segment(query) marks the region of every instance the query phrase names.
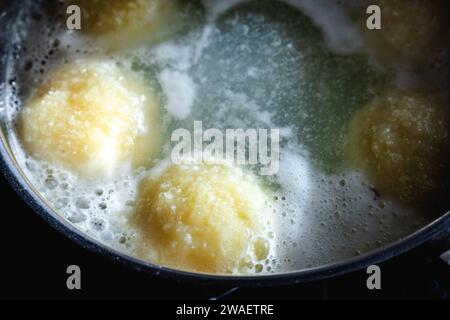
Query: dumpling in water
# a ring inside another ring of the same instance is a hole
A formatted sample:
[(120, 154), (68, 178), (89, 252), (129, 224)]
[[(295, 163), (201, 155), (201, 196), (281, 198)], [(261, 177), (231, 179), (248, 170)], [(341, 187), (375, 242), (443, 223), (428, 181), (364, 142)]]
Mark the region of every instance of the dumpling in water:
[(132, 220), (143, 235), (143, 255), (156, 263), (167, 266), (200, 272), (225, 274), (238, 272), (251, 269), (256, 262), (265, 260), (269, 254), (270, 247), (267, 232), (270, 222), (269, 216), (271, 200), (259, 184), (256, 178), (231, 165), (225, 164), (193, 164), (172, 165), (156, 178), (147, 178), (141, 183), (136, 210)]
[(421, 66), (431, 62), (434, 53), (437, 49), (441, 35), (443, 23), (447, 18), (441, 14), (440, 9), (441, 5), (437, 5), (440, 0), (435, 1), (423, 0), (379, 0), (372, 3), (380, 6), (381, 12), (381, 30), (366, 30), (365, 21), (363, 27), (367, 36), (369, 48), (372, 48), (377, 58), (382, 62), (397, 66), (407, 64)]
[(80, 6), (82, 13), (82, 20), (81, 31), (88, 35), (100, 37), (97, 41), (103, 40), (104, 44), (113, 49), (120, 47), (126, 48), (128, 45), (132, 45), (141, 41), (157, 39), (165, 35), (176, 22), (177, 18), (176, 14), (179, 9), (180, 5), (178, 0), (76, 0), (67, 2), (71, 5), (74, 4)]
[(158, 151), (161, 142), (159, 104), (153, 92), (144, 79), (137, 75), (118, 66), (115, 62), (103, 61), (80, 60), (61, 67), (51, 72), (32, 98), (27, 102), (18, 119), (18, 128), (23, 144), (32, 156), (69, 169), (85, 177), (107, 178), (115, 175), (120, 169), (128, 167), (136, 168), (149, 165)]
[(438, 196), (443, 189), (449, 176), (450, 157), (450, 110), (444, 99), (435, 95), (405, 91), (394, 91), (376, 99), (356, 114), (351, 125), (350, 133), (349, 152), (350, 160), (366, 172), (376, 188), (383, 194), (391, 196), (404, 203), (411, 204), (423, 204), (434, 196)]

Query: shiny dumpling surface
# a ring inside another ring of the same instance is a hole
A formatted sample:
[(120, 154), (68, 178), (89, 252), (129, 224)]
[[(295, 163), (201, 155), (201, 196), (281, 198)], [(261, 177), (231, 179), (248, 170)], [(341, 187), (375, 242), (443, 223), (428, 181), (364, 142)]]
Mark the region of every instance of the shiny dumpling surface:
[(150, 164), (160, 145), (160, 118), (158, 101), (148, 84), (139, 76), (123, 69), (114, 62), (104, 61), (80, 60), (58, 68), (49, 74), (47, 78), (30, 100), (26, 104), (19, 117), (18, 126), (23, 145), (32, 156), (67, 168), (85, 177), (112, 177), (123, 167), (131, 166), (133, 168)]
[(147, 178), (141, 184), (134, 220), (144, 235), (145, 253), (153, 262), (177, 268), (209, 273), (235, 273), (245, 267), (252, 267), (253, 262), (266, 259), (269, 253), (269, 242), (265, 239), (268, 220), (267, 211), (271, 201), (253, 176), (247, 174), (237, 167), (223, 164), (185, 164), (171, 166), (157, 178)]
[(104, 40), (103, 44), (113, 49), (122, 47), (125, 48), (141, 41), (156, 39), (169, 30), (176, 23), (177, 15), (176, 15), (180, 8), (180, 3), (176, 0), (111, 0), (107, 1), (101, 0), (76, 0), (69, 3), (77, 5), (81, 8), (82, 16), (82, 24), (81, 31), (90, 36), (98, 37), (98, 41)]
[(449, 141), (450, 137), (450, 112), (443, 98), (436, 95), (410, 91), (392, 91), (374, 100), (356, 114), (354, 118), (350, 129), (349, 152), (351, 160), (366, 172), (380, 192), (392, 196), (405, 203), (420, 203), (437, 191), (443, 186), (442, 181), (448, 174), (448, 161), (450, 153)]

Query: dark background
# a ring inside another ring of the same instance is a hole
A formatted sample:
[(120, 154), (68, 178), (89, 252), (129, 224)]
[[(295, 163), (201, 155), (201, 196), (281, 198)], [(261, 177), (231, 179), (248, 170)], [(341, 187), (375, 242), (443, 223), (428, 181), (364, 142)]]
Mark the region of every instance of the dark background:
[[(224, 286), (213, 286), (206, 283), (182, 283), (150, 276), (133, 270), (101, 256), (96, 255), (80, 247), (52, 228), (26, 205), (1, 176), (0, 187), (2, 201), (0, 242), (1, 246), (0, 275), (0, 299), (176, 299), (180, 300), (207, 299), (220, 296), (233, 288)], [(439, 241), (428, 243), (408, 253), (380, 265), (382, 274), (381, 284), (383, 289), (376, 291), (369, 291), (366, 286), (366, 280), (368, 276), (364, 270), (330, 280), (298, 285), (263, 288), (239, 288), (222, 299), (391, 299), (449, 299), (450, 279), (450, 267), (439, 258), (446, 245)], [(67, 267), (74, 264), (80, 266), (82, 271), (82, 291), (69, 291), (66, 287)]]

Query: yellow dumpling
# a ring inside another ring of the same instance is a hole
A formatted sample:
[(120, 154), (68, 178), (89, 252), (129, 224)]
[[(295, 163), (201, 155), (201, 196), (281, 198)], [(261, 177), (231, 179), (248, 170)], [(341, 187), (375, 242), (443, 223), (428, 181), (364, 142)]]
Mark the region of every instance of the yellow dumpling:
[(172, 267), (200, 272), (226, 274), (252, 267), (254, 262), (266, 259), (269, 253), (269, 243), (266, 239), (269, 220), (268, 211), (269, 199), (254, 177), (245, 173), (239, 168), (225, 164), (184, 164), (171, 166), (157, 178), (146, 178), (141, 185), (136, 210), (133, 221), (142, 232), (144, 239), (143, 255), (150, 258), (153, 262)]
[(74, 0), (67, 3), (77, 5), (81, 8), (82, 16), (82, 20), (81, 31), (92, 36), (100, 36), (104, 40), (106, 45), (113, 47), (126, 47), (131, 44), (147, 39), (155, 39), (166, 33), (176, 21), (176, 14), (179, 4), (177, 0)]
[(38, 159), (66, 167), (85, 177), (111, 177), (119, 170), (128, 166), (135, 168), (148, 165), (159, 149), (161, 136), (160, 131), (160, 118), (158, 101), (146, 82), (139, 76), (123, 69), (113, 62), (79, 60), (73, 63), (60, 67), (50, 74), (21, 112), (18, 121), (18, 129), (25, 149)]
[(442, 98), (435, 95), (403, 91), (394, 91), (376, 99), (355, 115), (350, 130), (349, 155), (352, 162), (367, 172), (374, 185), (380, 192), (394, 197), (404, 203), (413, 204), (422, 204), (431, 197), (438, 195), (444, 186), (442, 182), (448, 179), (450, 147), (450, 110)]
[(381, 30), (367, 30), (364, 20), (364, 29), (366, 32), (369, 47), (373, 49), (377, 58), (379, 58), (382, 62), (392, 64), (407, 64), (420, 65), (428, 63), (436, 47), (441, 30), (443, 18), (440, 14), (439, 7), (437, 1), (421, 0), (379, 0), (372, 3), (380, 6), (381, 10)]

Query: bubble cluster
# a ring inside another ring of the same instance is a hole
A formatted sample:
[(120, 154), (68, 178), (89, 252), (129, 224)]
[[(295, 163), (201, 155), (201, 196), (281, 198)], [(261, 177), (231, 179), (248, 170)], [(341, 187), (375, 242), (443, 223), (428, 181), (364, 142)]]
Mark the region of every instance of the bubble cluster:
[[(336, 14), (350, 33), (333, 39), (332, 24), (322, 25), (326, 20), (309, 1), (286, 1), (305, 11), (307, 15), (287, 4), (277, 1), (238, 1), (204, 0), (206, 11), (200, 10), (190, 28), (153, 46), (147, 45), (118, 53), (103, 52), (93, 39), (68, 32), (44, 12), (39, 20), (27, 18), (28, 32), (16, 50), (15, 71), (9, 78), (8, 86), (0, 90), (7, 93), (8, 101), (0, 109), (5, 108), (9, 142), (27, 178), (58, 213), (88, 235), (110, 246), (133, 256), (139, 256), (144, 238), (140, 229), (129, 222), (137, 206), (139, 185), (149, 174), (161, 174), (163, 163), (149, 170), (141, 170), (133, 174), (125, 172), (111, 180), (87, 181), (62, 167), (34, 159), (24, 151), (16, 134), (15, 125), (18, 112), (51, 68), (84, 57), (106, 58), (119, 62), (123, 67), (139, 73), (153, 85), (162, 103), (162, 120), (169, 129), (192, 128), (193, 120), (202, 120), (205, 128), (280, 128), (282, 137), (280, 171), (274, 177), (261, 177), (262, 182), (272, 200), (264, 205), (271, 214), (266, 223), (274, 227), (255, 241), (254, 257), (246, 267), (253, 273), (276, 273), (323, 265), (358, 255), (398, 239), (425, 224), (428, 218), (411, 209), (403, 207), (372, 186), (365, 175), (345, 168), (343, 153), (345, 134), (349, 120), (356, 110), (369, 101), (377, 90), (378, 76), (366, 58), (352, 53), (358, 50), (358, 43), (347, 53), (342, 48), (354, 31), (340, 9), (328, 14)], [(170, 137), (166, 132), (166, 141), (160, 157), (168, 161), (171, 148)], [(267, 246), (273, 248), (268, 255)]]

